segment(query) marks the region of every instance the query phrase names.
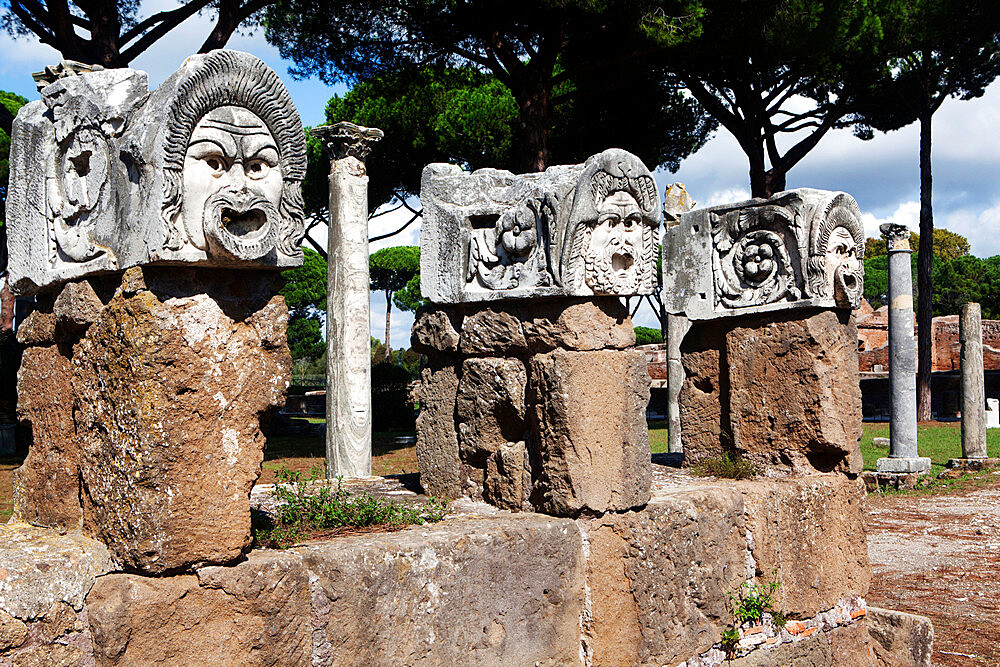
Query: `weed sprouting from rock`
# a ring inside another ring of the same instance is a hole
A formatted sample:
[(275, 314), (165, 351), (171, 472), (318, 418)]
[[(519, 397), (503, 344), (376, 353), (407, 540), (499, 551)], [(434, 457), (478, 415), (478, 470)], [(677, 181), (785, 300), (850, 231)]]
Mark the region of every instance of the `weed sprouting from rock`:
[(447, 502), (433, 498), (424, 506), (415, 506), (377, 498), (368, 493), (354, 494), (343, 488), (343, 478), (338, 478), (336, 487), (314, 484), (323, 475), (319, 467), (313, 467), (308, 480), (302, 480), (302, 473), (283, 468), (276, 472), (278, 481), (275, 487), (275, 496), (280, 503), (278, 514), (270, 527), (255, 529), (254, 534), (256, 544), (267, 547), (284, 548), (311, 536), (338, 529), (355, 528), (377, 528), (394, 529), (409, 525), (421, 525), (442, 520), (446, 513)]

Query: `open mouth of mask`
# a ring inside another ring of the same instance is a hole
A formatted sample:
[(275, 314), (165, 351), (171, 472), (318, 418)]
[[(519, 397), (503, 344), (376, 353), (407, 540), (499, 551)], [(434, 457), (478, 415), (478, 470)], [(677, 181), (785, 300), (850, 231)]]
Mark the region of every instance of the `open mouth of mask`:
[(211, 196), (206, 203), (204, 218), (205, 233), (214, 250), (220, 250), (236, 259), (247, 260), (255, 260), (264, 256), (275, 247), (279, 215), (277, 208), (269, 201), (258, 195), (251, 193), (236, 193), (224, 191)]

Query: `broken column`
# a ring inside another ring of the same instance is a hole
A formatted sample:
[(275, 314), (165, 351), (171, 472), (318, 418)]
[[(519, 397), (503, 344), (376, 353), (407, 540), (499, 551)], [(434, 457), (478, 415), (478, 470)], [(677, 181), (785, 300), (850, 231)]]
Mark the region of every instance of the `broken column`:
[(909, 229), (902, 225), (888, 223), (880, 226), (880, 230), (887, 243), (889, 284), (888, 288), (889, 368), (891, 412), (890, 417), (890, 457), (878, 459), (876, 470), (880, 473), (920, 473), (930, 470), (930, 458), (918, 456), (917, 438), (916, 351), (914, 340), (914, 317), (909, 235)]
[(981, 316), (980, 303), (966, 303), (962, 305), (960, 319), (960, 364), (962, 380), (962, 419), (961, 426), (963, 458), (986, 458), (987, 454), (986, 442), (985, 395)]
[(678, 399), (680, 430), (685, 466), (724, 456), (743, 457), (773, 469), (792, 472), (839, 471), (853, 475), (860, 472), (861, 403), (857, 359), (857, 335), (851, 311), (860, 301), (863, 290), (864, 229), (856, 202), (848, 194), (798, 188), (773, 197), (691, 211), (666, 230), (663, 246), (663, 299), (666, 312), (689, 319), (690, 325), (679, 344), (684, 376)]
[(306, 165), (304, 136), (297, 112), (279, 78), (258, 58), (230, 50), (193, 56), (155, 91), (148, 91), (146, 74), (125, 68), (78, 73), (63, 67), (41, 92), (42, 100), (24, 106), (13, 125), (8, 213), (11, 283), (19, 294), (36, 294), (40, 308), (22, 325), (21, 341), (28, 346), (19, 381), (20, 415), (33, 431), (28, 457), (16, 474), (16, 516), (37, 526), (82, 530), (107, 546), (118, 568), (148, 574), (177, 572), (204, 563), (230, 563), (240, 558), (251, 542), (249, 492), (260, 472), (264, 442), (260, 424), (283, 402), (292, 367), (285, 336), (287, 317), (278, 269), (301, 265), (304, 228), (300, 187)]
[(650, 294), (655, 286), (655, 247), (660, 218), (659, 199), (652, 176), (635, 156), (613, 148), (589, 159), (587, 164), (551, 167), (543, 173), (519, 175), (487, 168), (470, 174), (453, 165), (433, 164), (424, 169), (420, 193), (425, 215), (421, 235), (421, 288), (434, 305), (418, 314), (412, 334), (413, 347), (429, 356), (420, 391), (421, 412), (417, 422), (417, 451), (422, 484), (428, 493), (449, 497), (468, 496), (511, 510), (535, 510), (563, 516), (640, 507), (649, 500), (651, 472), (648, 435), (644, 415), (650, 393), (643, 355), (634, 349), (634, 329), (619, 297)]
[(368, 178), (364, 161), (373, 144), (383, 136), (380, 130), (343, 122), (330, 126), (315, 128), (313, 132), (333, 155), (330, 173), (330, 212), (328, 260), (326, 435), (326, 474), (329, 479), (366, 477), (371, 475), (371, 418), (370, 303), (368, 233)]

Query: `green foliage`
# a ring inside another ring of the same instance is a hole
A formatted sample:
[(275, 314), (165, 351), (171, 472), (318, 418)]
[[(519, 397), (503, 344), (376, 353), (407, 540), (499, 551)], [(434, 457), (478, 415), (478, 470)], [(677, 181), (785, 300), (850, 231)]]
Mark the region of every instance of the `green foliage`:
[[(935, 228), (933, 231), (932, 244), (934, 256), (946, 261), (969, 255), (970, 251), (970, 244), (966, 237), (944, 228)], [(885, 239), (881, 238), (867, 238), (865, 245), (865, 260), (876, 256), (885, 255), (887, 251)], [(911, 231), (909, 241), (911, 247), (915, 252), (919, 247), (919, 234)]]
[(735, 627), (729, 626), (721, 632), (720, 641), (720, 649), (725, 652), (728, 658), (734, 657), (737, 650), (740, 637), (740, 633)]
[[(414, 196), (419, 192), (420, 177), (424, 165), (435, 162), (456, 162), (473, 169), (485, 166), (500, 166), (509, 164), (513, 124), (517, 114), (516, 105), (508, 90), (494, 78), (472, 67), (447, 67), (438, 65), (423, 67), (415, 71), (390, 71), (358, 83), (345, 95), (331, 97), (326, 109), (327, 122), (347, 121), (384, 130), (385, 136), (368, 157), (369, 197), (373, 208), (391, 200), (395, 191)], [(317, 177), (315, 187), (323, 193), (327, 191), (325, 182)], [(307, 174), (304, 191), (312, 187)]]
[(372, 291), (384, 291), (389, 299), (393, 293), (405, 288), (409, 282), (419, 271), (419, 246), (398, 246), (382, 249), (371, 254), (369, 259), (370, 287)]
[(663, 342), (662, 333), (659, 329), (654, 329), (650, 327), (638, 326), (634, 328), (636, 339), (636, 345), (643, 345), (661, 343)]
[(314, 366), (325, 352), (325, 343), (322, 337), (322, 314), (326, 309), (327, 265), (326, 260), (316, 252), (308, 248), (303, 248), (304, 258), (303, 265), (284, 272), (285, 284), (281, 290), (289, 309), (288, 342), (293, 360), (303, 362), (305, 366)]
[(774, 603), (773, 595), (780, 587), (780, 581), (770, 581), (761, 585), (751, 582), (746, 582), (735, 592), (728, 593), (732, 609), (733, 616), (738, 626), (748, 623), (760, 623), (763, 619), (763, 614), (772, 612)]
[(284, 549), (312, 533), (347, 527), (359, 528), (377, 526), (392, 528), (415, 524), (419, 525), (442, 520), (447, 512), (447, 502), (431, 498), (426, 506), (419, 507), (378, 499), (367, 493), (351, 494), (342, 487), (343, 478), (338, 478), (337, 489), (315, 483), (322, 478), (322, 471), (318, 466), (312, 468), (309, 481), (303, 481), (301, 473), (282, 468), (276, 472), (278, 483), (275, 488), (275, 496), (281, 504), (278, 517), (273, 526), (256, 528), (254, 532), (255, 540), (261, 546)]
[(420, 289), (420, 275), (418, 272), (409, 280), (404, 288), (396, 292), (393, 297), (393, 302), (400, 310), (410, 312), (415, 312), (422, 306), (429, 304), (427, 300), (422, 297)]
[(327, 285), (327, 262), (320, 254), (309, 248), (303, 247), (303, 265), (284, 271), (285, 284), (281, 291), (290, 311), (297, 312), (304, 312), (312, 309), (326, 311)]
[(325, 342), (322, 337), (322, 323), (318, 316), (310, 316), (294, 315), (289, 318), (287, 333), (288, 342), (291, 354), (293, 360), (300, 360), (313, 361), (321, 357), (326, 350)]
[(710, 476), (729, 479), (742, 480), (757, 478), (761, 473), (760, 466), (738, 454), (723, 453), (721, 456), (704, 459), (692, 467), (692, 472), (697, 475), (704, 476)]
[[(785, 188), (786, 173), (802, 159), (830, 129), (853, 125), (852, 106), (856, 88), (875, 77), (881, 66), (882, 21), (873, 3), (850, 0), (769, 0), (758, 2), (739, 0), (705, 0), (699, 4), (704, 13), (696, 39), (671, 47), (660, 66), (662, 79), (677, 76), (702, 106), (737, 138), (749, 161), (752, 195), (767, 196)], [(676, 42), (674, 27), (649, 20), (643, 25), (648, 35), (666, 45)]]
[[(705, 141), (714, 127), (694, 100), (680, 92), (680, 86), (650, 71), (651, 56), (659, 49), (639, 26), (644, 17), (653, 17), (665, 44), (679, 44), (697, 31), (701, 18), (701, 0), (610, 0), (518, 0), (500, 3), (489, 0), (406, 0), (388, 5), (376, 0), (278, 0), (266, 11), (267, 40), (296, 63), (294, 75), (318, 75), (322, 80), (374, 86), (366, 93), (359, 92), (348, 108), (338, 108), (331, 120), (383, 118), (386, 132), (387, 163), (395, 161), (402, 169), (383, 169), (388, 178), (413, 183), (426, 159), (416, 151), (452, 149), (451, 161), (472, 165), (485, 163), (518, 171), (537, 171), (552, 163), (576, 162), (612, 144), (635, 152), (648, 163), (673, 166)], [(403, 156), (395, 160), (392, 134), (398, 128)], [(452, 77), (470, 79), (438, 88), (432, 84)], [(385, 184), (376, 184), (374, 201), (385, 201)], [(369, 109), (359, 110), (367, 98), (375, 100)]]

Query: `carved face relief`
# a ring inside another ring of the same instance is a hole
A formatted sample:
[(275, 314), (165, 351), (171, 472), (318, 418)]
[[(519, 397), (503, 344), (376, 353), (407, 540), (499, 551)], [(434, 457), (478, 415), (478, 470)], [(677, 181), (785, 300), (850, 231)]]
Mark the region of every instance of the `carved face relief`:
[(850, 230), (843, 226), (836, 226), (830, 235), (825, 256), (824, 268), (827, 286), (832, 284), (835, 302), (842, 307), (855, 307), (860, 304), (861, 294), (863, 287), (864, 266), (858, 255), (858, 244)]
[(597, 207), (598, 219), (590, 234), (584, 256), (585, 266), (585, 283), (597, 294), (618, 294), (631, 293), (638, 289), (642, 278), (639, 267), (643, 252), (643, 228), (641, 211), (634, 197), (627, 192), (617, 191), (606, 197)]
[(227, 106), (212, 110), (199, 121), (191, 135), (184, 161), (182, 219), (191, 242), (199, 248), (221, 251), (238, 259), (251, 260), (261, 258), (274, 248), (281, 218), (279, 211), (283, 187), (282, 170), (276, 141), (262, 119), (243, 107)]

